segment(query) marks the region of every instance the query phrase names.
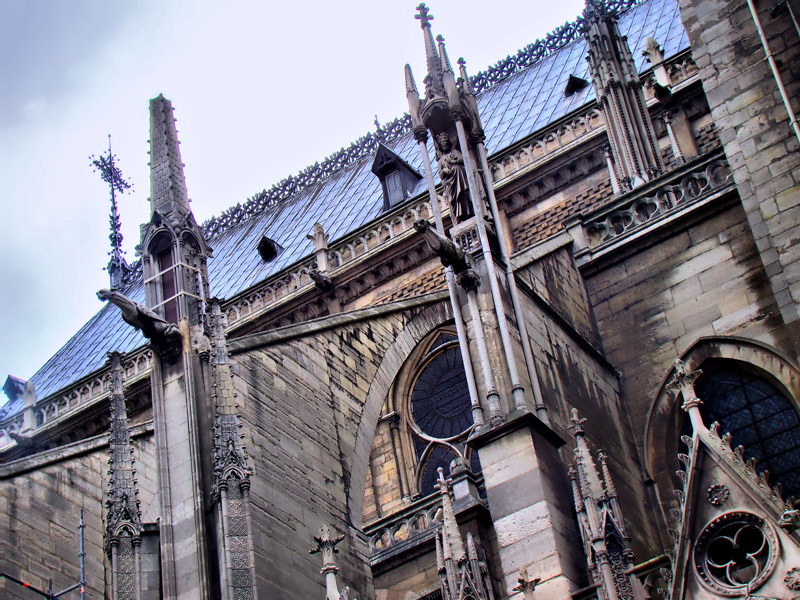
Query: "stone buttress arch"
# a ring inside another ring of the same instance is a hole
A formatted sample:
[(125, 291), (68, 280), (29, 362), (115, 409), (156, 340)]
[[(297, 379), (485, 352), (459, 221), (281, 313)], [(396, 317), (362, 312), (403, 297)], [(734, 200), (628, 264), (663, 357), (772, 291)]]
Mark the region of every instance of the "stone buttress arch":
[(354, 447), (354, 454), (351, 458), (351, 476), (348, 505), (350, 523), (358, 529), (362, 527), (362, 514), (369, 459), (374, 435), (382, 409), (399, 371), (419, 343), (434, 329), (451, 321), (453, 317), (450, 303), (446, 300), (428, 307), (412, 318), (387, 350), (373, 378), (362, 410)]

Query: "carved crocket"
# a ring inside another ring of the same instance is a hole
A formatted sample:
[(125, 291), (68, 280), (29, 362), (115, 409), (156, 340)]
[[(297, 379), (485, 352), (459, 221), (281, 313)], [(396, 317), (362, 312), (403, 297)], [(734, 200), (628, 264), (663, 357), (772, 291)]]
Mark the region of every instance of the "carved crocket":
[(124, 321), (130, 325), (140, 330), (144, 336), (150, 340), (162, 353), (177, 357), (177, 353), (182, 345), (182, 336), (178, 326), (168, 322), (147, 307), (128, 298), (119, 292), (107, 289), (103, 289), (97, 292), (97, 296), (100, 300), (109, 302), (119, 307)]

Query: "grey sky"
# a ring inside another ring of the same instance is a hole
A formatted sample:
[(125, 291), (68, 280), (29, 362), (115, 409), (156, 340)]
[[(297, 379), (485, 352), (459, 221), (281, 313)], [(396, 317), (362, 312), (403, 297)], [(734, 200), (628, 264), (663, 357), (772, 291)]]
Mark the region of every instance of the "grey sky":
[[(8, 373), (27, 379), (101, 307), (94, 291), (107, 285), (108, 191), (90, 167), (88, 156), (104, 151), (109, 133), (122, 171), (134, 184), (134, 192), (120, 199), (126, 257), (132, 262), (140, 224), (148, 219), (148, 100), (162, 93), (174, 103), (189, 196), (200, 222), (328, 155), (372, 129), (375, 114), (383, 123), (406, 112), (402, 65), (410, 61), (419, 82), (424, 73), (424, 48), (414, 9), (419, 0), (284, 3), (187, 1), (0, 0), (0, 191), (3, 209), (0, 224), (0, 305), (3, 342), (0, 351), (0, 380)], [(462, 55), (473, 74), (578, 15), (582, 1), (549, 2), (430, 0), (434, 32), (444, 34), (452, 60)]]

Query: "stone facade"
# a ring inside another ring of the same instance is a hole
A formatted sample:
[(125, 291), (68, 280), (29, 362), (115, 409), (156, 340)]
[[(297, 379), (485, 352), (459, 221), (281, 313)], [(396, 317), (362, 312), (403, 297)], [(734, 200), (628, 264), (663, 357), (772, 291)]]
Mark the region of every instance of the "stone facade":
[[(69, 344), (30, 382), (8, 378), (9, 408), (0, 414), (0, 517), (5, 597), (32, 597), (15, 580), (60, 591), (80, 580), (79, 533), (83, 535), (87, 596), (117, 598), (448, 598), (593, 598), (607, 600), (787, 594), (800, 545), (796, 510), (775, 484), (800, 492), (791, 465), (800, 471), (797, 216), (800, 188), (799, 146), (747, 0), (588, 2), (583, 18), (489, 72), (470, 78), (462, 60), (454, 66), (425, 6), (418, 8), (426, 59), (423, 91), (406, 68), (410, 115), (204, 226), (197, 224), (188, 203), (172, 107), (162, 95), (151, 102), (151, 220), (142, 226), (141, 263), (106, 296), (112, 302), (90, 326), (82, 349)], [(774, 11), (753, 7), (790, 104), (797, 95), (800, 38), (786, 1)], [(575, 103), (532, 126), (512, 103), (495, 102), (509, 84)], [(763, 542), (745, 558), (733, 551), (719, 556), (716, 528)], [(754, 416), (746, 428), (722, 409), (743, 399)], [(557, 61), (577, 50), (591, 56), (585, 80), (579, 65)], [(79, 365), (92, 346), (103, 352), (103, 363)], [(502, 124), (513, 121), (528, 133), (502, 138)], [(545, 81), (535, 71), (541, 64), (564, 72)], [(657, 12), (674, 18), (667, 29), (653, 20)], [(383, 167), (370, 169), (378, 151)]]

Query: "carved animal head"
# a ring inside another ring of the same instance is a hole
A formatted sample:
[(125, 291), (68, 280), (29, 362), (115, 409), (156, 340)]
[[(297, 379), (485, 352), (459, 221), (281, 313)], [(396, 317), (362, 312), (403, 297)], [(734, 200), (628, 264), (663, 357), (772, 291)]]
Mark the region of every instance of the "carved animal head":
[(97, 292), (97, 296), (99, 300), (103, 301), (107, 301), (111, 298), (113, 293), (111, 290), (107, 289), (102, 289)]

